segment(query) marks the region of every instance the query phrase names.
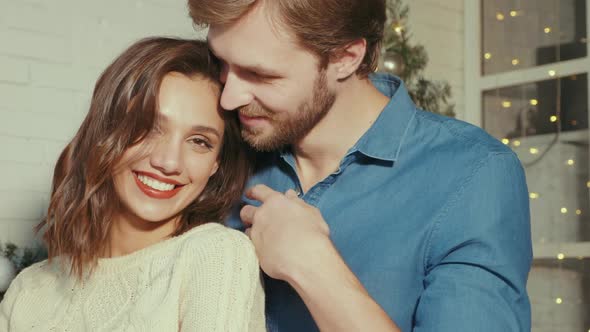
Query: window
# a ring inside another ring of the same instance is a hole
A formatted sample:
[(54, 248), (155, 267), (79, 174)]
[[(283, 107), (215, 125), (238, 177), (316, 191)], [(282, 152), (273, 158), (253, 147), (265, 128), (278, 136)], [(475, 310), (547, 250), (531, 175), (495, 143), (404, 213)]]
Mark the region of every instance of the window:
[(465, 0), (466, 62), (466, 120), (480, 126), (514, 150), (525, 168), (529, 189), (534, 258), (528, 286), (532, 307), (533, 331), (590, 331), (590, 222), (590, 214), (589, 97), (588, 75), (590, 71), (589, 45), (587, 38), (589, 11), (587, 0)]

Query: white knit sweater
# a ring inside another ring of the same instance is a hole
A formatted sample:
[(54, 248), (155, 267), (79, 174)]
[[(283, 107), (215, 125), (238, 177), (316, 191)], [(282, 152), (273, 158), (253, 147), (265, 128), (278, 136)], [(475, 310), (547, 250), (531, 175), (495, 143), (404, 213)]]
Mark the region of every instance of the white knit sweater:
[(218, 224), (205, 224), (182, 234), (125, 256), (99, 260), (98, 266), (91, 276), (82, 283), (62, 272), (58, 267), (58, 260), (40, 262), (22, 271), (12, 283), (0, 306), (0, 331), (135, 331), (139, 332), (156, 331), (265, 331), (264, 310), (264, 294), (261, 282), (258, 263), (252, 244), (245, 235)]

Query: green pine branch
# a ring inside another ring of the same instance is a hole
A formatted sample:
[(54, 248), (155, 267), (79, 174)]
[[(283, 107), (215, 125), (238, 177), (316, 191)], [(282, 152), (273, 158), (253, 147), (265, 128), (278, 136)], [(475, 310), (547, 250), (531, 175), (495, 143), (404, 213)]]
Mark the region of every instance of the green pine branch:
[(456, 116), (454, 111), (455, 105), (449, 101), (452, 95), (452, 91), (449, 83), (445, 81), (433, 81), (426, 78), (422, 74), (428, 63), (428, 56), (424, 47), (419, 44), (412, 44), (410, 40), (412, 36), (407, 22), (409, 11), (409, 7), (403, 3), (403, 0), (387, 0), (387, 14), (388, 18), (384, 36), (383, 49), (385, 53), (395, 54), (400, 55), (404, 65), (403, 69), (399, 75), (406, 85), (412, 98), (419, 108), (448, 116)]

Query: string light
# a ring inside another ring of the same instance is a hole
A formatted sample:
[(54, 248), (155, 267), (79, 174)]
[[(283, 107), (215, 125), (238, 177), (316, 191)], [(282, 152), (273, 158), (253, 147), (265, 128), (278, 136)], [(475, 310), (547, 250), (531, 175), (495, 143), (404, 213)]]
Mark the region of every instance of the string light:
[(539, 150), (536, 148), (531, 148), (530, 147), (529, 152), (534, 155), (539, 153)]
[(554, 77), (556, 75), (556, 71), (554, 70), (549, 70), (548, 72), (549, 76)]
[(518, 140), (515, 140), (513, 143), (513, 144), (515, 147), (519, 147), (521, 144), (522, 143)]
[(397, 25), (393, 27), (393, 29), (397, 34), (401, 34), (403, 30), (403, 27), (399, 25)]
[(544, 29), (544, 33), (547, 34), (549, 34), (551, 32), (551, 28), (549, 27), (545, 27)]
[(530, 101), (530, 105), (534, 106), (538, 105), (538, 100), (536, 99), (531, 99)]
[(503, 101), (502, 103), (502, 107), (505, 108), (510, 108), (512, 105), (510, 101)]
[(484, 54), (484, 58), (487, 60), (491, 59), (492, 55), (492, 54), (488, 52)]
[(557, 255), (557, 259), (559, 260), (563, 260), (565, 257), (566, 256), (562, 253), (560, 253)]
[(503, 144), (508, 145), (510, 142), (510, 140), (506, 138), (504, 138), (501, 140)]
[(556, 304), (562, 304), (563, 301), (562, 298), (556, 298), (555, 300)]
[(539, 194), (534, 192), (531, 192), (529, 195), (529, 196), (531, 199), (535, 199), (539, 198)]
[(514, 11), (510, 11), (510, 16), (512, 17), (516, 17), (518, 13), (519, 12), (512, 10)]
[(583, 212), (579, 209), (576, 210), (576, 215), (581, 215), (582, 213)]
[(505, 17), (504, 16), (502, 13), (497, 13), (496, 15), (496, 19), (499, 21), (503, 21)]
[(515, 66), (519, 64), (519, 59), (517, 58), (513, 58), (511, 62), (513, 66)]
[(561, 209), (561, 213), (563, 214), (567, 214), (568, 211), (566, 207), (562, 207)]
[(575, 163), (575, 161), (573, 159), (569, 159), (568, 161), (567, 159), (567, 163), (569, 166), (573, 166)]
[(557, 118), (558, 120), (557, 116), (554, 115), (550, 117), (550, 122), (554, 123), (557, 122)]

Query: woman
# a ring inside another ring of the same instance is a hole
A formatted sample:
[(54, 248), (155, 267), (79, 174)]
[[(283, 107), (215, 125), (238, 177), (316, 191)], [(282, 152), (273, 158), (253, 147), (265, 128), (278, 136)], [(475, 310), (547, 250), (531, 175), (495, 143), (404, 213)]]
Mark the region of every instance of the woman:
[(55, 168), (52, 196), (47, 218), (40, 224), (49, 253), (49, 259), (24, 270), (12, 283), (0, 307), (0, 331), (264, 331), (264, 302), (257, 259), (253, 247), (245, 235), (219, 224), (241, 193), (249, 171), (249, 164), (233, 112), (222, 112), (218, 105), (221, 86), (218, 80), (219, 68), (210, 58), (206, 44), (202, 42), (165, 38), (149, 38), (132, 45), (107, 68), (97, 82), (88, 114), (75, 137), (62, 153)]

